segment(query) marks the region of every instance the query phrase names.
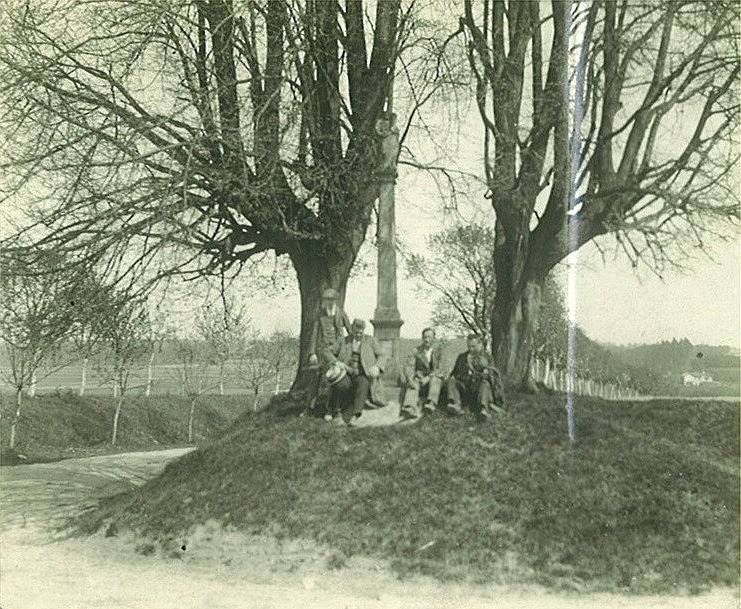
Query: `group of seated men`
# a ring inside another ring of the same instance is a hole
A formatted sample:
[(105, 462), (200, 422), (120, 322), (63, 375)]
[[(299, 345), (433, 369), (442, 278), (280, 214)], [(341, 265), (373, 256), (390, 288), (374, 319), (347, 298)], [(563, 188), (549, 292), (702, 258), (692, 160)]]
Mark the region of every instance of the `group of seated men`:
[[(351, 322), (337, 304), (337, 293), (329, 288), (322, 293), (321, 313), (314, 327), (309, 363), (319, 368), (318, 380), (325, 379), (329, 386), (329, 391), (325, 419), (349, 426), (353, 426), (365, 407), (382, 407), (386, 405), (381, 392), (380, 376), (383, 371), (384, 360), (377, 342), (373, 337), (365, 333), (366, 325), (360, 318)], [(401, 375), (400, 415), (408, 420), (436, 411), (443, 391), (446, 396), (444, 407), (449, 414), (464, 415), (463, 405), (467, 406), (482, 420), (490, 419), (492, 412), (500, 412), (505, 403), (500, 375), (485, 350), (483, 340), (476, 334), (468, 335), (467, 351), (459, 355), (450, 374), (445, 374), (441, 367), (441, 355), (433, 328), (426, 328), (422, 334), (422, 342), (409, 357)]]

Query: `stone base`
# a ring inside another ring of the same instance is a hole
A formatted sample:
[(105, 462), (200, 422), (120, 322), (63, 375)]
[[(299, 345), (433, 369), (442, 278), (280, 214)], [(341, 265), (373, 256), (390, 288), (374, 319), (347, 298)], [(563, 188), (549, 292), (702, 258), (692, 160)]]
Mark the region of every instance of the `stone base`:
[(379, 318), (377, 309), (375, 319), (370, 321), (374, 327), (374, 336), (378, 342), (388, 362), (386, 367), (390, 372), (398, 370), (398, 346), (400, 334), (400, 328), (404, 322), (399, 317), (398, 310), (394, 317), (389, 316)]

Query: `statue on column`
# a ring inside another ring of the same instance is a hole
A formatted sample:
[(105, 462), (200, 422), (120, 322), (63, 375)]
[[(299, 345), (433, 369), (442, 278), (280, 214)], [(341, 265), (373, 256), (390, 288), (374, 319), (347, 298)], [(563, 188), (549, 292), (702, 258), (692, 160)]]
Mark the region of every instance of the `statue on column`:
[(386, 176), (395, 178), (397, 174), (396, 168), (399, 151), (399, 130), (396, 124), (396, 115), (392, 113), (386, 116), (388, 117), (377, 119), (375, 127), (376, 132), (379, 137), (381, 146), (381, 158), (379, 167), (377, 173), (382, 176)]

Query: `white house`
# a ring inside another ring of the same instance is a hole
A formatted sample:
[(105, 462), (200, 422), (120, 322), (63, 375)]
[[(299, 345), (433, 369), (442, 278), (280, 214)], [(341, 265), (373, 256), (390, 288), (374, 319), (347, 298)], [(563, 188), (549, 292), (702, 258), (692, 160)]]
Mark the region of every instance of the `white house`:
[(682, 382), (684, 386), (699, 386), (699, 385), (712, 382), (714, 380), (708, 374), (704, 372), (698, 373), (694, 373), (686, 372), (682, 374)]

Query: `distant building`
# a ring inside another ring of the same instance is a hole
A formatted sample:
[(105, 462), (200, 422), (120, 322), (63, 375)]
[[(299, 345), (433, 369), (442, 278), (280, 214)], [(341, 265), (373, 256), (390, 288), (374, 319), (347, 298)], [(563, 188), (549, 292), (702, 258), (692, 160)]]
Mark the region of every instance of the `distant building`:
[(682, 374), (682, 384), (685, 386), (698, 386), (702, 384), (710, 383), (714, 380), (707, 373), (703, 372), (699, 373), (694, 373), (686, 372)]

